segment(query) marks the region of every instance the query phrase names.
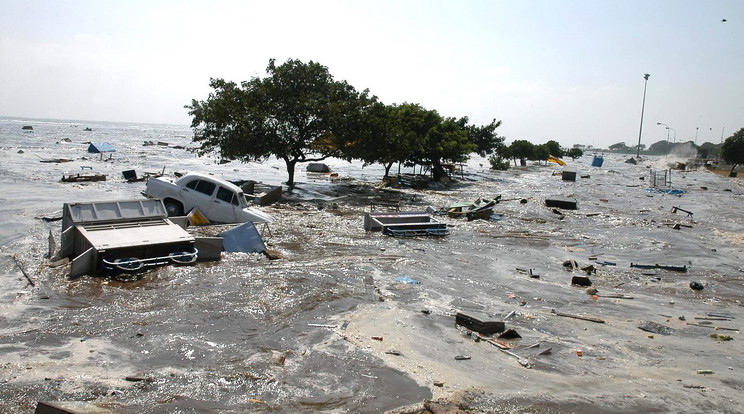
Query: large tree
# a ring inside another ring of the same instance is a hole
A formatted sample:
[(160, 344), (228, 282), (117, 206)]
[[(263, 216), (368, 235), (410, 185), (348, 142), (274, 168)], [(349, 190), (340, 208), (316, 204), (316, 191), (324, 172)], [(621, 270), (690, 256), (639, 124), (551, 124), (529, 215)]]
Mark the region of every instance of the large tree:
[(523, 164), (527, 159), (531, 159), (533, 157), (535, 150), (535, 145), (528, 141), (524, 140), (515, 140), (510, 146), (510, 152), (516, 166), (516, 159), (520, 159)]
[(385, 168), (385, 176), (389, 176), (389, 171), (394, 163), (402, 163), (417, 160), (416, 156), (422, 153), (425, 139), (429, 131), (440, 122), (441, 118), (436, 112), (427, 110), (417, 104), (406, 103), (399, 105), (385, 105), (379, 102), (373, 104), (366, 107), (362, 131), (358, 134), (350, 145), (345, 148), (344, 153), (348, 158), (360, 159), (368, 164), (381, 163)]
[(549, 155), (560, 158), (564, 155), (564, 152), (558, 142), (554, 140), (549, 140), (544, 144), (546, 149), (549, 153)]
[(331, 156), (339, 155), (350, 137), (360, 132), (363, 108), (373, 102), (366, 91), (359, 93), (345, 81), (335, 81), (325, 66), (311, 61), (307, 63), (291, 59), (279, 66), (271, 59), (266, 70), (268, 77), (262, 78), (254, 77), (240, 85), (220, 79), (211, 79), (210, 84), (213, 90), (206, 101), (194, 101), (186, 107), (193, 118), (194, 141), (201, 143), (200, 153), (217, 150), (223, 158), (240, 160), (246, 162), (263, 160), (272, 155), (285, 161), (288, 175), (287, 185), (294, 185), (295, 166), (298, 162), (319, 161)]
[(721, 148), (721, 158), (732, 165), (731, 173), (733, 173), (737, 165), (744, 164), (744, 127), (737, 132), (725, 140)]
[(467, 124), (467, 118), (462, 118), (458, 119), (451, 117), (443, 118), (435, 111), (430, 111), (431, 118), (437, 122), (427, 131), (421, 151), (415, 158), (416, 162), (431, 165), (433, 178), (436, 182), (447, 175), (444, 169), (443, 163), (448, 162), (458, 163), (466, 161), (471, 153), (476, 150), (476, 145), (469, 140)]
[[(476, 146), (475, 152), (484, 157), (492, 154), (500, 148), (504, 146), (504, 142), (505, 138), (496, 134), (495, 130), (501, 125), (501, 121), (497, 121), (494, 119), (490, 124), (481, 126), (469, 125), (467, 127), (469, 140)], [(467, 121), (467, 118), (463, 118)]]

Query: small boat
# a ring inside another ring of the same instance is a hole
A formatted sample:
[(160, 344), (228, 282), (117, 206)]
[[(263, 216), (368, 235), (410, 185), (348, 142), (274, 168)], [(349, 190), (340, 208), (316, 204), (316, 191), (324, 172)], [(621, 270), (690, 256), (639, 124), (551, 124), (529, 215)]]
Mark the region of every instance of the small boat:
[(495, 206), (500, 200), (501, 196), (500, 195), (493, 199), (487, 199), (479, 198), (471, 203), (458, 203), (451, 205), (447, 213), (450, 218), (465, 217), (469, 220), (482, 219), (490, 219)]

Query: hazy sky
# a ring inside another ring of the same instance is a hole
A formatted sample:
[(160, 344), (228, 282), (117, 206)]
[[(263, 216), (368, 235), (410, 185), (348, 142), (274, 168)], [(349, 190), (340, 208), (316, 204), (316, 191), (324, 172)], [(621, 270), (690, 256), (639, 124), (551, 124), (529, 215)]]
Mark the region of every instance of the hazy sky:
[(667, 130), (656, 122), (670, 125), (677, 140), (695, 140), (716, 142), (744, 126), (744, 1), (629, 0), (547, 1), (379, 1), (279, 1), (118, 1), (0, 0), (0, 115), (69, 119), (184, 124), (191, 123), (184, 105), (208, 97), (210, 76), (238, 82), (263, 75), (270, 57), (281, 63), (290, 58), (326, 65), (336, 79), (345, 80), (360, 90), (367, 88), (385, 103), (415, 102), (448, 116), (468, 116), (473, 123), (484, 124), (495, 118), (504, 121), (498, 132), (508, 140), (524, 139), (538, 144), (554, 138), (566, 147), (577, 143), (604, 147), (622, 141), (634, 146), (638, 139), (645, 72), (649, 74), (642, 142), (648, 145), (666, 137)]

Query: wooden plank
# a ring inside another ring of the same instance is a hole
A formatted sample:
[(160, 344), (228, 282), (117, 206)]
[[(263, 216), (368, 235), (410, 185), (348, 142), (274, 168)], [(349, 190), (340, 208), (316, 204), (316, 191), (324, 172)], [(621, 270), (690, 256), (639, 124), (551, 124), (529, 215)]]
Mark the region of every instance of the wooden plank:
[(597, 323), (605, 323), (605, 321), (599, 318), (588, 316), (572, 314), (561, 312), (554, 312), (555, 315), (559, 316), (572, 318), (577, 319), (584, 320)]

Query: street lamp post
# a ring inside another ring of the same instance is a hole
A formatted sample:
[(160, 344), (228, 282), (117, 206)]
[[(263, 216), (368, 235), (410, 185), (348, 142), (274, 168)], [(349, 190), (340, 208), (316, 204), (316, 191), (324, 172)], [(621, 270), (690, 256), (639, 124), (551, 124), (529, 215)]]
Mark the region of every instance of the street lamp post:
[(643, 120), (645, 108), (645, 102), (647, 82), (649, 77), (650, 77), (650, 74), (646, 73), (645, 75), (644, 73), (644, 89), (642, 105), (641, 120), (640, 118), (639, 136), (637, 150), (637, 158), (641, 157), (640, 156), (640, 149), (642, 133)]
[(669, 142), (669, 132), (671, 128), (667, 124), (659, 122), (657, 122), (657, 125), (663, 125), (667, 131), (667, 142)]
[(697, 139), (699, 127), (696, 127), (695, 143), (696, 146), (697, 140)]

